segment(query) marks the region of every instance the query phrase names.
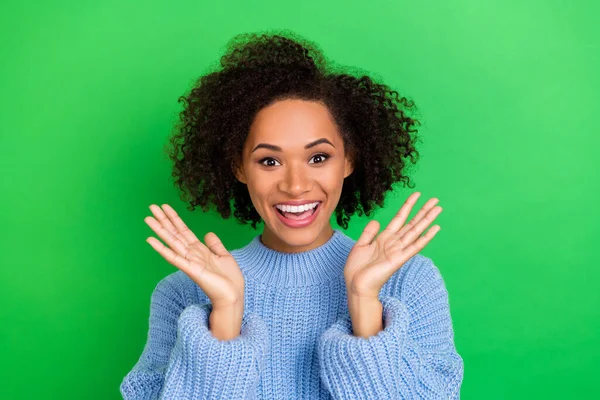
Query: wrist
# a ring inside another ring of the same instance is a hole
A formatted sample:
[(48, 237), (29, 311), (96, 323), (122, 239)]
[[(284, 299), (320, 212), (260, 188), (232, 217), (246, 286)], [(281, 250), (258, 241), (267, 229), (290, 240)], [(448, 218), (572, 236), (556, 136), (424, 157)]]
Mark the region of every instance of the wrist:
[(233, 306), (214, 308), (213, 309), (209, 316), (209, 329), (215, 338), (222, 340), (230, 340), (240, 335), (243, 316), (244, 311), (243, 306)]
[(381, 302), (378, 298), (369, 297), (349, 296), (348, 299), (348, 307), (351, 319), (354, 336), (359, 336), (365, 338), (376, 335), (379, 332), (383, 330), (383, 306)]

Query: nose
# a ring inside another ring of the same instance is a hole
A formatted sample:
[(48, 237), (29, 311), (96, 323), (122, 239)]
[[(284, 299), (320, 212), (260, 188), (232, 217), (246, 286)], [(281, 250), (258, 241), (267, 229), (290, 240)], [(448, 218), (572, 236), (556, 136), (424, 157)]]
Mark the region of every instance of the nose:
[(288, 193), (290, 197), (295, 198), (301, 197), (303, 194), (312, 190), (312, 180), (309, 174), (300, 167), (289, 166), (283, 179), (278, 183), (278, 189), (283, 192)]

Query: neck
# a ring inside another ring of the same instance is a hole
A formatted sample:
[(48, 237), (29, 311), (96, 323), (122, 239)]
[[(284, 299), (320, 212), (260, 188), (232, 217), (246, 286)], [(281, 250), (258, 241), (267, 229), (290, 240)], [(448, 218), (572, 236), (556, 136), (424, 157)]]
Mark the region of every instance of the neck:
[(329, 223), (318, 235), (315, 239), (309, 238), (305, 239), (311, 231), (303, 228), (301, 231), (290, 229), (289, 235), (279, 235), (275, 233), (266, 226), (265, 227), (261, 236), (260, 235), (260, 240), (263, 245), (273, 250), (284, 253), (296, 253), (308, 251), (319, 247), (325, 244), (332, 238), (334, 231)]
[(352, 238), (348, 237), (341, 230), (333, 230), (332, 236), (324, 243), (317, 247), (312, 246), (311, 250), (291, 252), (281, 252), (268, 247), (260, 241), (260, 236), (256, 236), (248, 245), (232, 252), (244, 274), (246, 279), (252, 281), (268, 285), (281, 287), (318, 285), (336, 278), (343, 279), (343, 272), (347, 257), (355, 242)]

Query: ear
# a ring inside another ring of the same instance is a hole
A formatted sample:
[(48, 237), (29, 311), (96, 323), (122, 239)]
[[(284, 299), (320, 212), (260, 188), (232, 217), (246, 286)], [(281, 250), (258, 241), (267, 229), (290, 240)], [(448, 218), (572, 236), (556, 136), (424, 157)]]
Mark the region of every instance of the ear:
[(345, 159), (345, 165), (344, 178), (348, 177), (352, 173), (354, 169), (353, 163), (347, 156)]
[(232, 168), (234, 174), (237, 180), (241, 182), (242, 183), (247, 184), (246, 182), (245, 175), (243, 171), (243, 167), (235, 165), (233, 165)]

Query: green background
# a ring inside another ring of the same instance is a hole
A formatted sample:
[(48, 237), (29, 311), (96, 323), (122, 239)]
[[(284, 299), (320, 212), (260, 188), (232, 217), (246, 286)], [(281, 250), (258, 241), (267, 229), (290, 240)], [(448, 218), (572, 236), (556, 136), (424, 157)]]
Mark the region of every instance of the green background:
[[(171, 204), (199, 237), (213, 230), (230, 250), (242, 246), (260, 233), (212, 213), (188, 212), (171, 180), (170, 165), (162, 150), (180, 106), (176, 100), (222, 53), (224, 44), (237, 33), (287, 28), (319, 44), (327, 57), (339, 64), (362, 68), (415, 101), (422, 116), (421, 160), (412, 178), (422, 195), (416, 207), (437, 196), (444, 211), (437, 221), (444, 228), (421, 253), (433, 259), (442, 272), (449, 292), (457, 348), (466, 363), (461, 395), (463, 399), (597, 398), (600, 351), (599, 228), (598, 161), (599, 7), (595, 1), (342, 1), (317, 2), (87, 1), (20, 2), (9, 0), (0, 5), (1, 197), (2, 257), (0, 277), (1, 399), (119, 399), (118, 385), (140, 356), (146, 339), (151, 292), (161, 278), (177, 270), (144, 242), (153, 232), (144, 222), (150, 204)], [(374, 216), (385, 226), (413, 189), (399, 187)], [(353, 217), (347, 234), (356, 240), (369, 219)]]

